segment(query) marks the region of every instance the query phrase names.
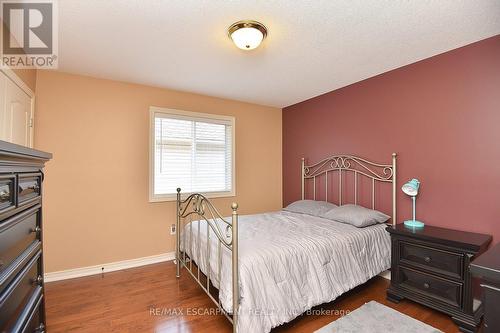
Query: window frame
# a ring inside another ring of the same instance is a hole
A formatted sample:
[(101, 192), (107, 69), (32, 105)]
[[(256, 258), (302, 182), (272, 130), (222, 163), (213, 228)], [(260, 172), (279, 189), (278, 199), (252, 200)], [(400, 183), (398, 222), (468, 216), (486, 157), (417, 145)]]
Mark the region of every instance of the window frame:
[[(172, 194), (154, 194), (155, 160), (155, 120), (157, 114), (166, 115), (166, 118), (176, 118), (203, 122), (216, 123), (219, 121), (225, 124), (229, 121), (231, 124), (231, 130), (232, 134), (231, 139), (231, 191), (199, 192), (208, 198), (213, 198), (232, 197), (236, 196), (236, 190), (235, 143), (236, 134), (235, 121), (235, 117), (231, 116), (213, 114), (196, 112), (151, 106), (149, 109), (150, 116), (149, 139), (149, 202), (163, 202), (176, 200), (176, 193)], [(192, 194), (194, 192), (185, 192), (181, 190), (181, 194), (186, 195)]]

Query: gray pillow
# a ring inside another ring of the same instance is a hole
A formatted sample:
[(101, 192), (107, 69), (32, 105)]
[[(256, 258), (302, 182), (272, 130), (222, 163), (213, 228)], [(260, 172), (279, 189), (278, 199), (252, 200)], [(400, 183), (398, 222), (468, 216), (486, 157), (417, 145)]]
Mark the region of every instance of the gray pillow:
[(319, 217), (331, 210), (339, 206), (337, 206), (331, 203), (323, 201), (307, 200), (299, 200), (290, 204), (282, 210), (291, 212), (300, 213)]
[(332, 220), (344, 223), (350, 224), (356, 227), (363, 227), (379, 223), (383, 223), (389, 220), (391, 217), (379, 211), (366, 208), (358, 205), (346, 204), (331, 210), (321, 215), (321, 217)]

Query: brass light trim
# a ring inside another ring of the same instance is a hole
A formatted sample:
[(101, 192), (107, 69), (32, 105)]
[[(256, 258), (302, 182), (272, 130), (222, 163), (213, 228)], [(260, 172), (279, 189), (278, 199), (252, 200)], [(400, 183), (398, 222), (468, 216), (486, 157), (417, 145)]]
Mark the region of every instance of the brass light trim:
[(231, 35), (236, 31), (242, 28), (253, 28), (259, 30), (263, 35), (263, 40), (266, 38), (267, 34), (267, 28), (261, 23), (257, 21), (251, 20), (242, 20), (232, 24), (228, 29), (228, 35), (231, 39)]

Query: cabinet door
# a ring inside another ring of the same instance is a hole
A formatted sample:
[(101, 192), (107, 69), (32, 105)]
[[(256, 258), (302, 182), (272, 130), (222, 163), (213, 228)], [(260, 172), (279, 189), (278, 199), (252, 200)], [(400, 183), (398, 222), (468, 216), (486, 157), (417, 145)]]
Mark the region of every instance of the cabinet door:
[(31, 111), (31, 98), (18, 86), (8, 78), (4, 77), (5, 84), (4, 91), (4, 114), (3, 118), (4, 128), (4, 133), (3, 135), (6, 141), (25, 146), (31, 146), (31, 120), (32, 116)]

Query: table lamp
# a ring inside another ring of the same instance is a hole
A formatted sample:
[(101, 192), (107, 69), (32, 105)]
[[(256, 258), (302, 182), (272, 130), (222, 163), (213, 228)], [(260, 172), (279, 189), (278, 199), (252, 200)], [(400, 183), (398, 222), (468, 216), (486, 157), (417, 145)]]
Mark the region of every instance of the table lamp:
[(412, 179), (402, 186), (402, 191), (406, 194), (412, 197), (413, 203), (413, 219), (411, 220), (404, 221), (404, 225), (407, 227), (414, 228), (420, 228), (424, 227), (424, 223), (416, 220), (415, 218), (416, 214), (416, 197), (418, 193), (420, 182), (416, 179)]

